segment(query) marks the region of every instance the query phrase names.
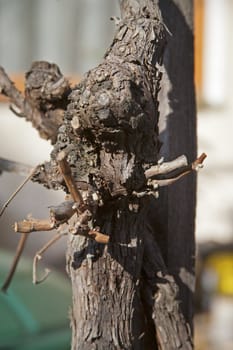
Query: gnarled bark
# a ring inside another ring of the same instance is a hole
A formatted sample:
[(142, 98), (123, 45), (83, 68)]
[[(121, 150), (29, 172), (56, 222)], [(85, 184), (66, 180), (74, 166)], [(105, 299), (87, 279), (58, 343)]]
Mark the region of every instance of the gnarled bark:
[[(100, 227), (100, 231), (110, 236), (110, 243), (104, 247), (87, 239), (78, 237), (70, 237), (67, 255), (68, 270), (71, 277), (73, 292), (72, 326), (73, 330), (73, 349), (149, 349), (157, 347), (163, 349), (191, 349), (192, 343), (189, 328), (181, 312), (179, 303), (176, 299), (178, 287), (172, 277), (168, 272), (156, 241), (157, 227), (151, 227), (148, 212), (155, 200), (151, 195), (139, 199), (133, 193), (145, 190), (147, 185), (144, 170), (157, 163), (160, 146), (158, 139), (158, 95), (162, 73), (161, 67), (167, 31), (163, 25), (158, 7), (150, 1), (121, 1), (122, 19), (116, 20), (117, 31), (112, 44), (105, 56), (105, 60), (96, 68), (87, 73), (83, 81), (72, 91), (70, 103), (52, 155), (56, 160), (56, 155), (62, 148), (73, 146), (68, 157), (76, 181), (85, 181), (101, 198), (103, 205), (97, 209), (91, 225)], [(72, 141), (80, 139), (80, 143)]]
[[(59, 155), (65, 151), (71, 182), (83, 196), (82, 206), (91, 210), (91, 215), (85, 221), (85, 230), (95, 230), (109, 236), (109, 243), (105, 245), (78, 234), (78, 230), (68, 238), (67, 260), (67, 269), (71, 279), (73, 294), (73, 306), (71, 316), (73, 350), (98, 349), (160, 349), (164, 350), (192, 348), (192, 339), (189, 326), (181, 310), (178, 298), (179, 290), (176, 280), (170, 272), (168, 254), (171, 245), (166, 241), (166, 252), (161, 237), (161, 233), (168, 239), (168, 220), (164, 215), (168, 209), (167, 195), (160, 202), (156, 199), (158, 190), (148, 187), (147, 174), (157, 165), (161, 144), (159, 140), (159, 95), (163, 70), (162, 66), (167, 33), (159, 8), (158, 1), (146, 0), (120, 0), (122, 19), (115, 19), (117, 29), (113, 42), (100, 65), (88, 72), (82, 81), (74, 88), (69, 96), (69, 105), (66, 94), (62, 98), (67, 106), (51, 156), (51, 161), (38, 168), (33, 180), (52, 188), (62, 188), (68, 193), (69, 187), (59, 164)], [(47, 79), (33, 72), (28, 75), (28, 85), (26, 95), (38, 112), (43, 111), (41, 101), (48, 101), (41, 86), (47, 86)], [(78, 218), (74, 214), (68, 225), (77, 227)], [(54, 99), (49, 95), (47, 112), (53, 107)], [(73, 198), (78, 204), (76, 208), (79, 215), (80, 199)], [(34, 122), (34, 126), (40, 130), (40, 126)], [(90, 202), (92, 196), (98, 199)], [(160, 208), (161, 202), (165, 207)], [(185, 147), (181, 153), (186, 152)]]
[(9, 98), (12, 104), (10, 108), (17, 115), (24, 118), (32, 123), (33, 127), (37, 129), (41, 137), (47, 139), (51, 140), (52, 143), (55, 143), (59, 126), (62, 124), (64, 112), (68, 103), (68, 96), (71, 91), (70, 85), (67, 79), (62, 75), (58, 66), (44, 61), (38, 61), (33, 63), (30, 69), (26, 74), (25, 79), (25, 96), (16, 88), (2, 67), (0, 65), (0, 92)]

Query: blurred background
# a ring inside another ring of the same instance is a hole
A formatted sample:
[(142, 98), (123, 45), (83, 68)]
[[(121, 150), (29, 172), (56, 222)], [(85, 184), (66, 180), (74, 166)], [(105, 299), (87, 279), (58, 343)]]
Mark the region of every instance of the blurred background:
[[(233, 175), (232, 137), (233, 125), (233, 20), (233, 0), (194, 0), (195, 8), (195, 75), (198, 109), (198, 131), (199, 153), (204, 152), (208, 155), (204, 170), (199, 173), (196, 227), (197, 249), (196, 338), (196, 349), (233, 349), (233, 187), (231, 182)], [(111, 41), (114, 31), (114, 24), (109, 17), (119, 15), (117, 0), (36, 0), (0, 0), (0, 62), (19, 88), (23, 86), (24, 72), (28, 70), (33, 60), (46, 60), (57, 63), (64, 74), (77, 82), (84, 72), (98, 64)], [(15, 116), (9, 111), (7, 102), (2, 99), (0, 103), (1, 126), (0, 131), (0, 157), (32, 165), (36, 165), (49, 159), (51, 145), (40, 138), (30, 124)], [(28, 213), (37, 218), (46, 218), (48, 214), (48, 206), (60, 203), (64, 198), (64, 193), (48, 191), (39, 185), (28, 183), (10, 205), (0, 222), (0, 247), (11, 251), (15, 249), (18, 237), (13, 233), (12, 224), (16, 221), (27, 217)], [(57, 268), (65, 274), (65, 257), (66, 237), (45, 253), (44, 261), (47, 267)], [(17, 174), (4, 172), (0, 177), (0, 206), (6, 201), (23, 179)], [(54, 233), (32, 233), (24, 253), (31, 258), (35, 253)]]

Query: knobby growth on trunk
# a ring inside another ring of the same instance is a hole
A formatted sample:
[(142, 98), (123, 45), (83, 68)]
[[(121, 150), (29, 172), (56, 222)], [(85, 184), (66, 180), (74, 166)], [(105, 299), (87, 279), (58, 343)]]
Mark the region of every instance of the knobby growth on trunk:
[[(88, 72), (80, 83), (72, 89), (56, 65), (45, 62), (35, 62), (26, 76), (25, 96), (18, 92), (2, 68), (0, 72), (1, 92), (9, 97), (12, 103), (19, 110), (11, 109), (19, 115), (31, 121), (42, 137), (51, 140), (54, 145), (50, 161), (37, 167), (31, 179), (53, 189), (63, 189), (68, 195), (66, 202), (50, 209), (50, 218), (44, 221), (30, 220), (15, 224), (15, 230), (22, 233), (22, 245), (30, 232), (56, 228), (68, 234), (67, 269), (72, 282), (73, 304), (71, 317), (72, 331), (72, 349), (167, 349), (192, 349), (192, 338), (190, 328), (181, 311), (177, 283), (168, 270), (158, 242), (159, 228), (151, 220), (151, 208), (155, 208), (160, 186), (167, 186), (199, 166), (204, 159), (204, 155), (189, 165), (185, 156), (168, 163), (158, 163), (161, 144), (158, 137), (159, 103), (158, 97), (163, 71), (163, 58), (168, 32), (163, 22), (157, 1), (147, 0), (120, 0), (122, 18), (113, 18), (116, 25), (116, 35), (101, 64)], [(43, 252), (43, 248), (35, 258), (34, 269)]]

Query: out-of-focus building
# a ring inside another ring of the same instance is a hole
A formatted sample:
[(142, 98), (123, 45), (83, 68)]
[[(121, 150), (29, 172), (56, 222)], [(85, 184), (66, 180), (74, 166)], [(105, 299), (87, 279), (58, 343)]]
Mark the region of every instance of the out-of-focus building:
[(196, 232), (198, 241), (216, 240), (220, 242), (224, 241), (233, 240), (233, 187), (231, 181), (233, 173), (232, 137), (233, 117), (233, 86), (231, 82), (233, 77), (233, 67), (231, 63), (233, 56), (233, 38), (232, 33), (233, 25), (232, 20), (233, 2), (230, 0), (195, 0), (199, 6), (196, 24), (198, 35), (198, 50), (196, 53), (197, 57), (198, 83), (198, 130), (199, 152), (204, 151), (208, 154), (204, 171), (200, 173), (198, 191), (197, 222), (197, 228)]
[(35, 1), (27, 0), (0, 0), (0, 64), (12, 73), (21, 73), (26, 71), (34, 60), (45, 60), (57, 63), (63, 72), (67, 74), (82, 74), (100, 62), (105, 50), (110, 43), (114, 32), (114, 24), (109, 17), (119, 15), (118, 0), (68, 0), (39, 0)]
[(199, 152), (205, 151), (208, 155), (204, 171), (200, 172), (198, 186), (197, 218), (196, 223), (196, 235), (198, 244), (197, 277), (197, 300), (202, 314), (197, 316), (196, 329), (196, 350), (217, 350), (221, 348), (225, 350), (233, 349), (233, 203), (233, 188), (232, 184), (233, 170), (233, 157), (232, 153), (233, 143), (232, 133), (233, 127), (233, 68), (232, 64), (233, 54), (233, 24), (232, 20), (233, 4), (232, 0), (196, 0), (196, 62), (196, 74), (198, 98), (198, 128)]

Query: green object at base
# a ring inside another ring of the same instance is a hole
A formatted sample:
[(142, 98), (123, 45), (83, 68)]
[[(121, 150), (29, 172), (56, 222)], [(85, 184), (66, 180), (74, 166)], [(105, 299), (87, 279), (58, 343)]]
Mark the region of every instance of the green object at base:
[[(37, 285), (32, 285), (32, 261), (27, 259), (22, 259), (20, 262), (11, 285), (7, 293), (0, 292), (0, 349), (5, 350), (9, 349), (22, 350), (60, 350), (70, 349), (71, 333), (69, 325), (68, 312), (71, 301), (71, 288), (68, 278), (57, 272), (52, 271), (48, 278), (44, 283)], [(10, 268), (13, 257), (11, 254), (0, 251), (0, 283), (2, 284)]]

